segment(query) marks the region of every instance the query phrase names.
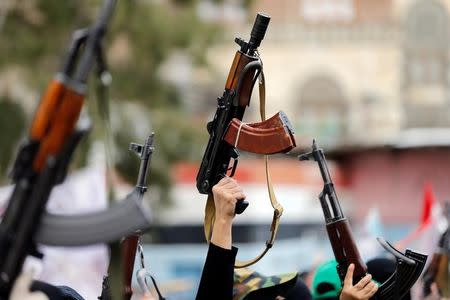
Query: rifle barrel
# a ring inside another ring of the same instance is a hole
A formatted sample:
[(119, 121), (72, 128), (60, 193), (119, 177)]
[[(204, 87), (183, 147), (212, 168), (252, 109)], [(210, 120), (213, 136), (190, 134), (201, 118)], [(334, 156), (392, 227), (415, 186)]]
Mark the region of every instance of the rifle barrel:
[(83, 54), (80, 59), (79, 65), (74, 76), (75, 84), (85, 83), (92, 67), (97, 53), (101, 47), (101, 38), (105, 35), (107, 26), (110, 20), (115, 7), (118, 0), (106, 0), (103, 4), (99, 17), (94, 25), (89, 29), (89, 33), (86, 41), (86, 45)]

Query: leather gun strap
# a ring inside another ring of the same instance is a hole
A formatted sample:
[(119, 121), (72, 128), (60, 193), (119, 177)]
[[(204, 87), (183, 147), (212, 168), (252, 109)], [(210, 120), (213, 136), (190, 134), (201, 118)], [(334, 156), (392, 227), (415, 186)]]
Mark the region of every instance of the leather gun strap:
[(212, 228), (215, 220), (215, 207), (213, 194), (211, 193), (212, 194), (208, 194), (207, 200), (205, 208), (204, 229), (205, 237), (208, 243), (210, 242), (212, 232)]
[[(270, 238), (266, 242), (266, 248), (256, 257), (250, 260), (246, 261), (236, 261), (235, 268), (242, 268), (247, 267), (254, 264), (260, 260), (269, 250), (273, 246), (279, 226), (280, 218), (283, 212), (283, 207), (278, 201), (274, 192), (268, 164), (269, 155), (264, 155), (266, 175), (266, 179), (270, 201), (274, 211), (273, 217), (270, 229)], [(259, 82), (260, 109), (261, 120), (264, 121), (266, 120), (265, 107), (265, 80), (263, 71), (261, 70)]]
[[(279, 226), (280, 218), (283, 212), (283, 208), (277, 199), (274, 192), (269, 170), (268, 165), (268, 156), (264, 155), (266, 174), (266, 179), (270, 201), (274, 211), (273, 217), (270, 229), (270, 237), (266, 242), (266, 247), (260, 254), (251, 260), (243, 261), (236, 261), (235, 268), (243, 268), (254, 264), (260, 260), (269, 250), (273, 246)], [(211, 237), (215, 216), (215, 211), (214, 198), (212, 194), (209, 193), (205, 209), (204, 230), (206, 239), (209, 243)], [(265, 111), (265, 84), (263, 72), (261, 70), (259, 86), (260, 104), (260, 113), (262, 121), (266, 120)]]

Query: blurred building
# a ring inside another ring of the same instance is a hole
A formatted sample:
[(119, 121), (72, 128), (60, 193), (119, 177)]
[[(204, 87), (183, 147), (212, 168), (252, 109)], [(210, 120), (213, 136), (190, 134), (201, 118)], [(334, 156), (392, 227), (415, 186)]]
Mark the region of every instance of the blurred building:
[[(209, 51), (210, 63), (219, 71), (224, 83), (236, 46), (232, 42), (236, 34), (247, 39), (256, 13), (264, 12), (272, 16), (269, 28), (260, 50), (264, 65), (266, 78), (268, 115), (282, 109), (286, 111), (296, 130), (297, 140), (303, 148), (309, 146), (312, 138), (317, 138), (331, 158), (336, 158), (350, 190), (354, 217), (360, 220), (366, 215), (370, 206), (380, 206), (383, 220), (393, 222), (415, 222), (420, 214), (423, 184), (427, 181), (433, 183), (439, 202), (450, 198), (450, 191), (445, 183), (446, 174), (450, 174), (449, 153), (450, 103), (449, 28), (450, 1), (446, 0), (261, 0), (253, 1), (245, 20), (227, 18), (225, 5), (237, 6), (246, 2), (235, 0), (216, 5), (216, 10), (222, 11), (217, 20), (230, 25), (223, 41)], [(255, 96), (246, 119), (255, 121), (258, 117), (257, 98)], [(214, 110), (213, 105), (202, 105), (197, 110)], [(218, 94), (222, 83), (216, 83)], [(215, 1), (201, 1), (210, 5)]]
[[(323, 145), (334, 148), (352, 145), (376, 145), (394, 138), (402, 129), (417, 127), (446, 127), (450, 125), (449, 30), (449, 1), (427, 0), (416, 1), (396, 0), (275, 0), (254, 1), (247, 23), (252, 22), (256, 12), (261, 11), (268, 13), (272, 17), (267, 34), (260, 51), (265, 67), (269, 111), (283, 110), (287, 111), (300, 137), (319, 137)], [(210, 60), (225, 76), (228, 70), (233, 51), (232, 38), (237, 32), (247, 38), (249, 23), (237, 30), (235, 25), (224, 43), (210, 50)]]
[(450, 199), (450, 186), (448, 182), (450, 171), (450, 128), (433, 129), (418, 128), (401, 131), (396, 140), (391, 143), (375, 146), (355, 147), (328, 151), (329, 157), (333, 159), (339, 166), (340, 171), (345, 179), (351, 192), (354, 217), (360, 221), (373, 206), (380, 209), (382, 218), (385, 222), (401, 224), (418, 222), (423, 211), (424, 188), (426, 184), (431, 184), (436, 200), (441, 203)]

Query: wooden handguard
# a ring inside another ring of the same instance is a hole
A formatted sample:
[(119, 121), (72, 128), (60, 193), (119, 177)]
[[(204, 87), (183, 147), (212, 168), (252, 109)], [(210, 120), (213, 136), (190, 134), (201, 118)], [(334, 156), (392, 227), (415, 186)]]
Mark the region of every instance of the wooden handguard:
[[(237, 90), (238, 86), (240, 75), (245, 66), (251, 62), (256, 61), (258, 58), (249, 56), (238, 51), (235, 55), (226, 83), (225, 89)], [(243, 83), (238, 95), (239, 99), (239, 105), (244, 107), (249, 105), (253, 84), (254, 71), (246, 74), (246, 76), (243, 80)]]
[(123, 263), (123, 281), (124, 285), (123, 290), (123, 299), (131, 299), (133, 293), (131, 285), (133, 273), (135, 262), (136, 249), (138, 245), (138, 241), (139, 237), (137, 235), (133, 235), (125, 238), (121, 245), (122, 247), (121, 255)]
[(61, 102), (62, 97), (65, 92), (66, 88), (63, 83), (59, 81), (54, 79), (49, 85), (36, 112), (34, 119), (31, 126), (30, 133), (30, 137), (34, 140), (41, 141), (47, 133), (49, 129), (50, 125)]
[(36, 172), (40, 172), (44, 167), (48, 157), (58, 154), (61, 149), (74, 129), (82, 108), (84, 97), (85, 96), (71, 89), (66, 88), (62, 100), (58, 101), (61, 103), (55, 111), (52, 121), (51, 128), (48, 128), (45, 138), (41, 141), (41, 145), (33, 163), (33, 168)]
[(248, 152), (259, 154), (265, 154), (286, 153), (296, 146), (294, 137), (292, 127), (285, 113), (281, 111), (265, 121), (256, 123), (244, 124), (238, 118), (233, 118), (224, 136), (224, 140), (231, 145), (241, 150)]
[(367, 267), (361, 257), (350, 227), (348, 220), (345, 218), (334, 222), (326, 224), (326, 228), (335, 258), (338, 264), (337, 268), (338, 270), (338, 275), (343, 283), (349, 264), (354, 263), (353, 282), (355, 283), (362, 279), (367, 273)]

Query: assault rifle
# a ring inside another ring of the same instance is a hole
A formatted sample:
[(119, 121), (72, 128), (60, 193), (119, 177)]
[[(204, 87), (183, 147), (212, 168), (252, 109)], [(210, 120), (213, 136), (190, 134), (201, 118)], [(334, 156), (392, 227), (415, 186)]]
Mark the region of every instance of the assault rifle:
[[(147, 190), (147, 176), (151, 158), (154, 148), (153, 146), (154, 136), (153, 132), (146, 140), (144, 144), (142, 145), (135, 143), (131, 143), (129, 149), (138, 155), (140, 159), (140, 165), (137, 182), (135, 187), (129, 196), (130, 197), (134, 197), (138, 202), (142, 202), (144, 195)], [(123, 268), (123, 299), (127, 300), (131, 299), (132, 293), (131, 285), (132, 277), (135, 261), (136, 251), (140, 237), (137, 233), (126, 237), (121, 243)], [(104, 279), (102, 287), (102, 293), (99, 299), (104, 300), (111, 300), (109, 279), (107, 275)]]
[[(239, 153), (238, 149), (259, 154), (269, 154), (287, 152), (295, 146), (292, 127), (284, 113), (280, 112), (267, 120), (265, 120), (265, 90), (262, 62), (257, 50), (264, 37), (270, 20), (270, 16), (258, 13), (252, 29), (249, 43), (240, 38), (234, 40), (241, 47), (236, 53), (225, 85), (225, 89), (222, 96), (217, 99), (217, 109), (213, 120), (206, 125), (210, 136), (196, 179), (197, 188), (200, 193), (209, 195), (206, 206), (205, 225), (205, 234), (208, 241), (214, 217), (214, 203), (212, 197), (212, 187), (229, 172), (230, 177), (234, 176), (238, 161)], [(254, 84), (260, 77), (260, 106), (262, 122), (245, 125), (242, 121), (246, 107), (249, 106), (250, 99)], [(252, 264), (261, 258), (268, 250), (272, 246), (278, 226), (278, 220), (282, 213), (282, 208), (273, 195), (271, 186), (268, 178), (268, 182), (274, 214), (271, 232), (271, 238), (267, 242), (266, 250), (257, 259), (235, 267), (243, 267)], [(241, 199), (236, 203), (235, 214), (241, 214), (246, 208), (249, 203)], [(233, 167), (229, 166), (233, 158)]]
[(75, 246), (112, 241), (132, 232), (149, 226), (149, 215), (133, 197), (107, 211), (82, 215), (64, 216), (53, 215), (45, 213), (46, 204), (53, 187), (64, 181), (72, 154), (81, 138), (89, 131), (90, 124), (79, 117), (87, 89), (87, 78), (94, 63), (96, 61), (99, 75), (105, 71), (105, 67), (102, 43), (108, 24), (116, 4), (116, 0), (105, 0), (98, 18), (90, 28), (75, 31), (69, 48), (61, 69), (48, 87), (42, 98), (30, 127), (28, 139), (21, 146), (12, 170), (12, 178), (15, 185), (0, 226), (0, 299), (8, 299), (13, 284), (19, 273), (27, 255), (42, 256), (37, 249), (36, 243), (64, 246)]
[[(353, 282), (357, 282), (367, 274), (367, 267), (361, 258), (348, 221), (344, 215), (340, 206), (329, 172), (323, 150), (313, 141), (312, 150), (310, 153), (303, 154), (298, 157), (300, 161), (312, 159), (318, 163), (321, 175), (324, 182), (324, 186), (319, 198), (325, 218), (326, 228), (337, 264), (337, 271), (342, 282), (343, 282), (349, 265), (353, 263), (355, 266), (353, 278)], [(377, 292), (371, 299), (386, 300), (398, 300), (406, 294), (419, 277), (425, 265), (427, 256), (407, 249), (404, 254), (394, 248), (390, 243), (381, 238), (377, 238), (378, 242), (390, 253), (396, 258), (396, 271), (389, 278), (386, 282), (382, 283)]]
[[(228, 171), (228, 167), (232, 158), (235, 160), (231, 171), (231, 176), (233, 176), (237, 166), (239, 154), (235, 147), (224, 142), (223, 138), (228, 127), (233, 118), (242, 120), (245, 110), (249, 103), (253, 86), (258, 76), (262, 69), (262, 65), (257, 50), (264, 37), (266, 31), (270, 20), (269, 16), (262, 14), (258, 14), (251, 33), (251, 37), (248, 43), (240, 38), (236, 38), (235, 42), (240, 46), (240, 50), (236, 52), (226, 83), (224, 92), (222, 97), (217, 98), (217, 110), (213, 120), (207, 124), (207, 129), (210, 136), (201, 164), (196, 180), (199, 192), (203, 194), (211, 194), (213, 186), (225, 176)], [(236, 205), (236, 213), (241, 214), (248, 207), (248, 202), (243, 200), (239, 200)]]
[(441, 296), (446, 297), (450, 297), (450, 227), (450, 202), (445, 202), (445, 213), (447, 221), (447, 227), (445, 231), (441, 236), (438, 243), (438, 247), (432, 257), (430, 264), (424, 272), (423, 276), (424, 286), (424, 296), (428, 296), (431, 292), (431, 285), (434, 281), (436, 283), (439, 290)]
[[(143, 197), (147, 189), (147, 177), (151, 156), (154, 150), (153, 144), (154, 138), (153, 132), (147, 139), (143, 145), (134, 143), (130, 144), (130, 150), (137, 154), (141, 161), (139, 170), (137, 183), (133, 192), (141, 203), (143, 201)], [(124, 266), (124, 300), (128, 300), (131, 299), (132, 293), (131, 285), (137, 247), (141, 236), (136, 234), (135, 235), (129, 236), (122, 242), (122, 250)]]

